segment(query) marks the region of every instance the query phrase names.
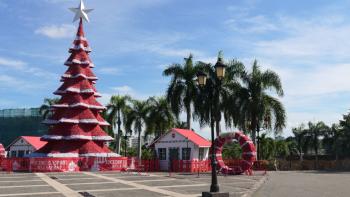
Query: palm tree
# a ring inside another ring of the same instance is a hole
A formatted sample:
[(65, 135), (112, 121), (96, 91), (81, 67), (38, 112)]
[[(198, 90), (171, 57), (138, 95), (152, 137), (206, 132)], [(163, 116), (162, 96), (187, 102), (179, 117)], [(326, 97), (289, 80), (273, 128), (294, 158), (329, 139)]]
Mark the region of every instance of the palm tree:
[(296, 147), (297, 151), (299, 155), (300, 162), (304, 161), (303, 160), (303, 154), (307, 151), (306, 140), (306, 136), (305, 138), (306, 132), (302, 123), (299, 127), (293, 128), (292, 129), (293, 135), (294, 133), (294, 139), (293, 137)]
[(243, 68), (243, 64), (235, 60), (225, 63), (224, 62), (221, 50), (218, 56), (217, 64), (222, 64), (227, 65), (227, 73), (223, 79), (218, 79), (215, 68), (210, 64), (199, 62), (197, 65), (198, 69), (203, 70), (208, 76), (207, 81), (205, 87), (200, 88), (195, 104), (195, 116), (199, 121), (201, 125), (209, 124), (214, 125), (215, 123), (216, 131), (216, 135), (219, 136), (221, 131), (220, 124), (222, 117), (222, 113), (224, 116), (226, 125), (230, 127), (237, 121), (233, 115), (238, 109), (234, 101), (234, 92), (240, 88), (240, 85), (237, 80), (238, 73), (240, 73)]
[(133, 128), (134, 132), (138, 135), (138, 159), (141, 160), (141, 135), (143, 127), (147, 125), (146, 124), (149, 114), (149, 107), (147, 102), (145, 101), (131, 100), (131, 106), (127, 107), (126, 106), (124, 120), (125, 124), (125, 128), (127, 132), (131, 133)]
[[(122, 96), (118, 95), (115, 95), (110, 98), (110, 102), (107, 106), (107, 120), (111, 125), (112, 130), (112, 134), (114, 134), (115, 144), (115, 153), (116, 151), (119, 155), (120, 153), (120, 148), (121, 142), (120, 144), (122, 134), (121, 125), (122, 116), (124, 116), (124, 112), (128, 103), (131, 99), (131, 97), (127, 95)], [(116, 125), (117, 127), (117, 133), (114, 132)]]
[(187, 128), (191, 130), (192, 112), (192, 106), (196, 96), (197, 88), (195, 78), (198, 70), (193, 64), (193, 57), (191, 53), (188, 58), (184, 58), (186, 64), (182, 65), (178, 64), (173, 64), (164, 70), (163, 73), (164, 76), (171, 76), (172, 78), (169, 86), (167, 90), (167, 99), (170, 103), (172, 110), (177, 117), (179, 116), (180, 112), (184, 109), (186, 113), (187, 117)]
[(156, 139), (169, 129), (175, 126), (177, 120), (171, 109), (171, 108), (165, 97), (150, 97), (147, 101), (147, 102), (149, 106), (149, 115), (147, 120), (147, 124), (145, 136), (152, 134), (155, 134)]
[[(260, 127), (264, 126), (267, 129), (273, 129), (277, 135), (285, 126), (286, 120), (286, 113), (283, 104), (277, 99), (269, 95), (268, 92), (274, 91), (279, 97), (283, 97), (283, 91), (281, 81), (277, 73), (273, 71), (269, 70), (262, 72), (258, 65), (257, 60), (255, 60), (252, 67), (252, 71), (250, 73), (246, 72), (241, 73), (242, 87), (236, 94), (235, 97), (239, 106), (241, 110), (239, 112), (241, 117), (245, 117), (243, 118), (251, 124), (249, 124), (252, 140), (256, 145), (256, 132), (260, 132)], [(264, 123), (264, 125), (260, 124)], [(240, 125), (243, 127), (244, 125)]]
[(318, 169), (318, 163), (319, 145), (320, 145), (319, 140), (321, 136), (322, 136), (330, 130), (329, 128), (324, 122), (320, 121), (321, 122), (314, 123), (310, 122), (308, 123), (308, 127), (306, 130), (306, 131), (308, 135), (311, 139), (311, 144), (314, 150), (315, 158), (315, 164), (314, 162), (315, 169)]
[(49, 99), (51, 98), (45, 98), (44, 101), (44, 103), (40, 106), (39, 113), (42, 115), (43, 119), (47, 119), (52, 115), (51, 106), (58, 103), (60, 99), (58, 98)]
[(322, 141), (322, 142), (326, 149), (328, 153), (330, 153), (334, 155), (335, 156), (335, 160), (338, 161), (340, 152), (341, 139), (343, 132), (343, 131), (340, 126), (341, 125), (336, 124), (332, 124), (332, 126), (325, 134), (324, 132), (324, 137)]

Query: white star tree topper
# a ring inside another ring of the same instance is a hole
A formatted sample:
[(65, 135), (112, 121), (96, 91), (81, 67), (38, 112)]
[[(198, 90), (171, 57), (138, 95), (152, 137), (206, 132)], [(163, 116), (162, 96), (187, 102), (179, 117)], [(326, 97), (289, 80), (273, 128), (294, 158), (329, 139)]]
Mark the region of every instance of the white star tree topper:
[(89, 19), (87, 13), (91, 12), (92, 11), (94, 10), (92, 9), (86, 9), (84, 4), (83, 0), (80, 0), (80, 3), (78, 8), (69, 8), (71, 11), (75, 13), (75, 18), (74, 16), (73, 22), (74, 22), (80, 19), (81, 18), (88, 22), (89, 22)]

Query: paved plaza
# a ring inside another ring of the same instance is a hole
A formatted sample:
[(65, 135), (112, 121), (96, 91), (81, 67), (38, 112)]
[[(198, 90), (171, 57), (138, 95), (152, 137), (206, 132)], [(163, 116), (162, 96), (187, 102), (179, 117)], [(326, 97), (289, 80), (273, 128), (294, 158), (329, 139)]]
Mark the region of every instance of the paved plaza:
[[(143, 174), (131, 173), (109, 172), (83, 172), (79, 173), (0, 173), (0, 196), (41, 196), (54, 197), (67, 196), (106, 197), (110, 196), (123, 197), (133, 197), (137, 196), (148, 197), (168, 196), (185, 197), (194, 197), (201, 196), (201, 192), (209, 189), (211, 179), (210, 174), (201, 174), (198, 178), (197, 174), (182, 174), (176, 173), (172, 174), (164, 173), (147, 173)], [(250, 176), (241, 175), (237, 176), (218, 176), (221, 191), (230, 192), (230, 196), (250, 196), (266, 178), (266, 176), (260, 175)]]
[(350, 181), (350, 172), (329, 172), (307, 171), (280, 171), (278, 172), (269, 172), (267, 178), (266, 182), (254, 193), (253, 197), (321, 197), (350, 197), (350, 189), (349, 185)]

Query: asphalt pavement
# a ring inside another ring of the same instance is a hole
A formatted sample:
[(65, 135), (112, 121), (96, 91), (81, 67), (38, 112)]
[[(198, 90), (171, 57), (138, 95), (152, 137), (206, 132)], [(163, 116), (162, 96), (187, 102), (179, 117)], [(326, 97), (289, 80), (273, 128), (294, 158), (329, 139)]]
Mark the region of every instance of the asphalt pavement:
[(330, 172), (308, 171), (280, 171), (278, 172), (269, 172), (267, 179), (263, 185), (254, 193), (253, 197), (350, 197), (350, 172)]

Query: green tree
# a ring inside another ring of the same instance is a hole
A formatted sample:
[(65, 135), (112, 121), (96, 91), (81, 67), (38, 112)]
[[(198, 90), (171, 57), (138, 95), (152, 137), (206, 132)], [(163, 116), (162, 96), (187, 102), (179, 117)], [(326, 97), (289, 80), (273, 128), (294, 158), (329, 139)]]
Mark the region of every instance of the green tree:
[(133, 128), (135, 134), (137, 134), (138, 138), (138, 157), (140, 161), (141, 159), (141, 153), (142, 155), (141, 148), (141, 136), (142, 130), (146, 125), (149, 113), (149, 107), (147, 101), (131, 100), (131, 105), (125, 109), (125, 117), (124, 115), (125, 123), (125, 128), (127, 132), (131, 133)]
[(222, 115), (224, 115), (226, 126), (230, 127), (237, 122), (235, 118), (236, 113), (238, 109), (236, 104), (234, 95), (235, 91), (239, 89), (240, 85), (238, 82), (237, 77), (240, 70), (243, 70), (243, 64), (237, 61), (233, 60), (227, 63), (223, 59), (222, 53), (220, 50), (216, 64), (222, 64), (227, 66), (227, 73), (223, 79), (218, 79), (216, 72), (215, 67), (210, 64), (199, 62), (197, 65), (198, 68), (206, 73), (208, 77), (205, 86), (200, 88), (198, 94), (195, 104), (195, 116), (199, 121), (201, 125), (215, 125), (217, 137), (221, 132), (220, 123), (222, 119)]
[(300, 162), (303, 161), (303, 156), (307, 151), (307, 141), (308, 141), (305, 136), (306, 134), (305, 128), (304, 124), (301, 124), (301, 125), (295, 128), (292, 128), (292, 131), (294, 135), (294, 138), (293, 138), (296, 148), (297, 151), (299, 156)]
[(310, 122), (308, 123), (308, 127), (306, 130), (307, 134), (311, 139), (311, 145), (314, 151), (315, 157), (315, 164), (314, 162), (315, 169), (318, 169), (318, 160), (320, 145), (320, 138), (330, 130), (329, 128), (324, 122), (320, 121), (321, 122), (314, 123)]
[(197, 89), (196, 81), (195, 80), (197, 72), (197, 68), (193, 64), (193, 57), (191, 53), (188, 58), (184, 58), (185, 62), (184, 65), (177, 64), (173, 64), (164, 70), (163, 75), (172, 77), (170, 84), (167, 90), (167, 99), (170, 103), (173, 113), (178, 117), (182, 110), (185, 110), (187, 117), (187, 128), (191, 130), (192, 112), (192, 106), (194, 101), (196, 97)]
[(341, 135), (339, 141), (341, 150), (343, 155), (350, 157), (350, 121), (350, 112), (349, 114), (343, 115), (343, 119), (339, 122), (341, 133)]
[[(122, 134), (121, 125), (126, 107), (127, 107), (128, 103), (131, 99), (131, 97), (127, 95), (119, 96), (121, 95), (114, 95), (110, 98), (110, 102), (107, 106), (107, 112), (106, 117), (107, 115), (107, 121), (111, 124), (112, 132), (113, 136), (114, 134), (115, 145), (114, 149), (119, 155), (120, 153), (120, 142)], [(117, 132), (114, 131), (117, 126)]]
[(328, 131), (324, 133), (324, 137), (322, 141), (323, 144), (327, 152), (328, 153), (334, 155), (336, 162), (339, 158), (340, 153), (341, 155), (341, 138), (343, 134), (343, 131), (338, 124), (332, 124), (332, 126)]
[(165, 97), (150, 97), (147, 101), (147, 102), (149, 106), (149, 114), (147, 120), (147, 125), (146, 129), (145, 136), (152, 134), (154, 134), (156, 138), (157, 138), (173, 127), (174, 127), (177, 121), (177, 120), (171, 109), (171, 108)]
[[(243, 72), (241, 75), (242, 84), (242, 88), (238, 91), (235, 97), (238, 101), (238, 105), (241, 109), (239, 112), (241, 116), (245, 118), (245, 121), (249, 122), (250, 131), (253, 143), (256, 143), (256, 132), (259, 132), (262, 123), (264, 123), (264, 127), (268, 129), (273, 129), (277, 133), (281, 132), (285, 126), (286, 120), (286, 113), (283, 104), (277, 99), (272, 96), (268, 95), (273, 91), (281, 98), (283, 94), (282, 84), (279, 75), (273, 71), (269, 70), (262, 72), (259, 67), (256, 59), (253, 64), (251, 72)], [(243, 127), (246, 125), (240, 125)]]
[(42, 115), (43, 119), (48, 119), (52, 115), (51, 112), (51, 106), (58, 103), (60, 99), (59, 98), (55, 98), (49, 99), (51, 98), (45, 98), (44, 101), (44, 103), (40, 106), (39, 111), (40, 114)]

